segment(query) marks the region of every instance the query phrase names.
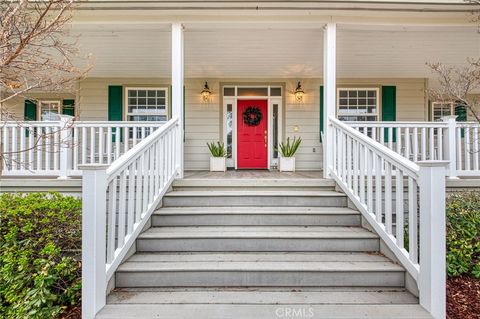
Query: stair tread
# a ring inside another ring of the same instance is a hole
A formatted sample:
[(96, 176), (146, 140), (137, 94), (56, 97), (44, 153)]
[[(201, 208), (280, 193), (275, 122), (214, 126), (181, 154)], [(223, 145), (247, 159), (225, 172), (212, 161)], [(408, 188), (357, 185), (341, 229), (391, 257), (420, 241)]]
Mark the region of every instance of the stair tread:
[(378, 235), (360, 227), (336, 226), (176, 226), (174, 227), (153, 227), (139, 235), (139, 239), (166, 238), (293, 238), (365, 238), (378, 238)]
[(258, 271), (263, 272), (362, 272), (403, 272), (404, 270), (401, 266), (389, 261), (373, 261), (369, 262), (361, 261), (327, 261), (314, 261), (310, 262), (302, 261), (291, 261), (287, 262), (279, 260), (277, 261), (205, 261), (153, 262), (138, 262), (128, 261), (124, 263), (118, 268), (117, 272), (156, 272), (160, 271), (169, 272), (174, 272), (193, 271), (197, 272), (212, 271), (227, 271), (235, 272), (239, 271), (246, 272)]
[(377, 253), (352, 253), (348, 252), (344, 253), (336, 252), (263, 252), (259, 253), (251, 252), (240, 252), (230, 253), (232, 252), (218, 253), (194, 252), (195, 253), (176, 252), (174, 253), (136, 253), (128, 259), (128, 262), (219, 262), (232, 262), (236, 261), (247, 262), (266, 262), (271, 261), (294, 262), (330, 262), (334, 261), (343, 262), (389, 262), (389, 259)]
[[(221, 319), (228, 318), (232, 319), (257, 318), (271, 319), (278, 318), (278, 309), (285, 311), (286, 306), (282, 308), (282, 305), (290, 305), (289, 303), (277, 304), (257, 305), (239, 304), (241, 305), (223, 304), (187, 304), (170, 305), (160, 304), (114, 304), (106, 305), (95, 318), (101, 319), (144, 318), (170, 318), (183, 319), (192, 318), (192, 313), (196, 319)], [(310, 307), (316, 319), (317, 318), (327, 318), (334, 319), (338, 318), (347, 319), (360, 318), (381, 319), (387, 319), (391, 318), (400, 319), (406, 319), (433, 318), (419, 305), (387, 305), (383, 304), (377, 305), (342, 305), (330, 304), (328, 305), (317, 305), (300, 307), (300, 311), (305, 311), (308, 315)]]
[(307, 196), (310, 197), (343, 197), (347, 196), (343, 193), (332, 191), (328, 191), (324, 190), (320, 191), (290, 190), (225, 190), (210, 190), (175, 190), (166, 194), (165, 197), (185, 197), (189, 196), (206, 197), (216, 197), (237, 196), (241, 197), (246, 196), (254, 197), (265, 196), (298, 197), (298, 196), (303, 197)]
[(358, 211), (345, 207), (263, 207), (219, 206), (215, 206), (211, 207), (207, 206), (200, 206), (198, 207), (163, 207), (154, 212), (155, 215), (191, 215), (226, 214), (230, 215), (241, 214), (247, 214), (251, 215), (260, 214), (283, 215), (334, 215), (350, 215), (354, 214), (359, 215)]
[(214, 288), (210, 289), (202, 288), (193, 289), (189, 288), (125, 288), (117, 289), (110, 294), (107, 303), (112, 304), (133, 304), (137, 303), (148, 304), (275, 304), (280, 303), (313, 305), (319, 304), (418, 304), (418, 299), (404, 289), (392, 289), (383, 287), (379, 288), (349, 287), (292, 288), (282, 289), (277, 287), (273, 288)]

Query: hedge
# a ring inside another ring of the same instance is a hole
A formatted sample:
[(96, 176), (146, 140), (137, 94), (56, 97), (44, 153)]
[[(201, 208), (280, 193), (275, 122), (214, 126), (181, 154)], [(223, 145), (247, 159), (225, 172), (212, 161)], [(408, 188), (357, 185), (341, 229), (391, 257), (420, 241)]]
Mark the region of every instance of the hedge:
[(69, 307), (79, 304), (81, 296), (81, 201), (75, 197), (61, 195), (57, 193), (33, 193), (29, 194), (4, 194), (0, 196), (0, 318), (54, 318), (58, 316)]

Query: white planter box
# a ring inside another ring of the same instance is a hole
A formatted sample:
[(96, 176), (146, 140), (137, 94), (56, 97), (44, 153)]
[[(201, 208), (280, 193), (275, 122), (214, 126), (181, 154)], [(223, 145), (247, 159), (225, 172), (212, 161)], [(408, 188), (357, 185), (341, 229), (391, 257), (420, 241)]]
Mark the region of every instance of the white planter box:
[(280, 157), (279, 167), (279, 171), (290, 172), (294, 172), (295, 170), (295, 157)]
[(226, 170), (226, 158), (224, 157), (211, 157), (210, 160), (210, 171), (213, 172), (225, 172)]

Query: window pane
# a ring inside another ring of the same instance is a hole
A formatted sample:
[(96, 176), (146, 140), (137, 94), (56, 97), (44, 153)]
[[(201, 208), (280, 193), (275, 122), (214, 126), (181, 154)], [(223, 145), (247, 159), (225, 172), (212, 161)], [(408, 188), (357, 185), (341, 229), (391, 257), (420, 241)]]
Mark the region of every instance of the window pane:
[(225, 87), (224, 90), (224, 96), (235, 96), (235, 88), (233, 87)]
[(338, 114), (338, 118), (344, 121), (374, 121), (378, 120), (378, 110), (377, 89), (339, 89)]
[(281, 96), (282, 94), (282, 92), (281, 87), (271, 87), (270, 90), (270, 95), (273, 96)]
[(164, 121), (167, 119), (166, 108), (166, 90), (152, 89), (144, 89), (140, 90), (134, 89), (128, 89), (127, 109), (128, 115), (128, 120), (135, 121)]
[(233, 131), (233, 114), (232, 110), (233, 108), (232, 104), (227, 104), (226, 123), (226, 127), (227, 147), (227, 158), (232, 158), (232, 151)]
[(262, 88), (239, 88), (237, 89), (238, 93), (237, 92), (238, 96), (268, 96), (268, 88), (264, 87), (260, 87)]

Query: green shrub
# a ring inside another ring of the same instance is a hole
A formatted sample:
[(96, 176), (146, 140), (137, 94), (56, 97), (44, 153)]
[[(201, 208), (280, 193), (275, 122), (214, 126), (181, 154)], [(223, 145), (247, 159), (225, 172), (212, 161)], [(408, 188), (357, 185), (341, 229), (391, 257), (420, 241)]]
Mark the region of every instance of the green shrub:
[(81, 204), (80, 200), (70, 196), (65, 196), (55, 193), (34, 193), (30, 194), (4, 194), (0, 196), (0, 318), (53, 318), (57, 316), (69, 306), (79, 303), (81, 295), (81, 268), (80, 264), (81, 248)]
[(472, 192), (470, 193), (462, 193), (449, 196), (446, 207), (447, 227), (447, 270), (448, 276), (453, 277), (465, 274), (470, 274), (480, 279), (480, 192)]

